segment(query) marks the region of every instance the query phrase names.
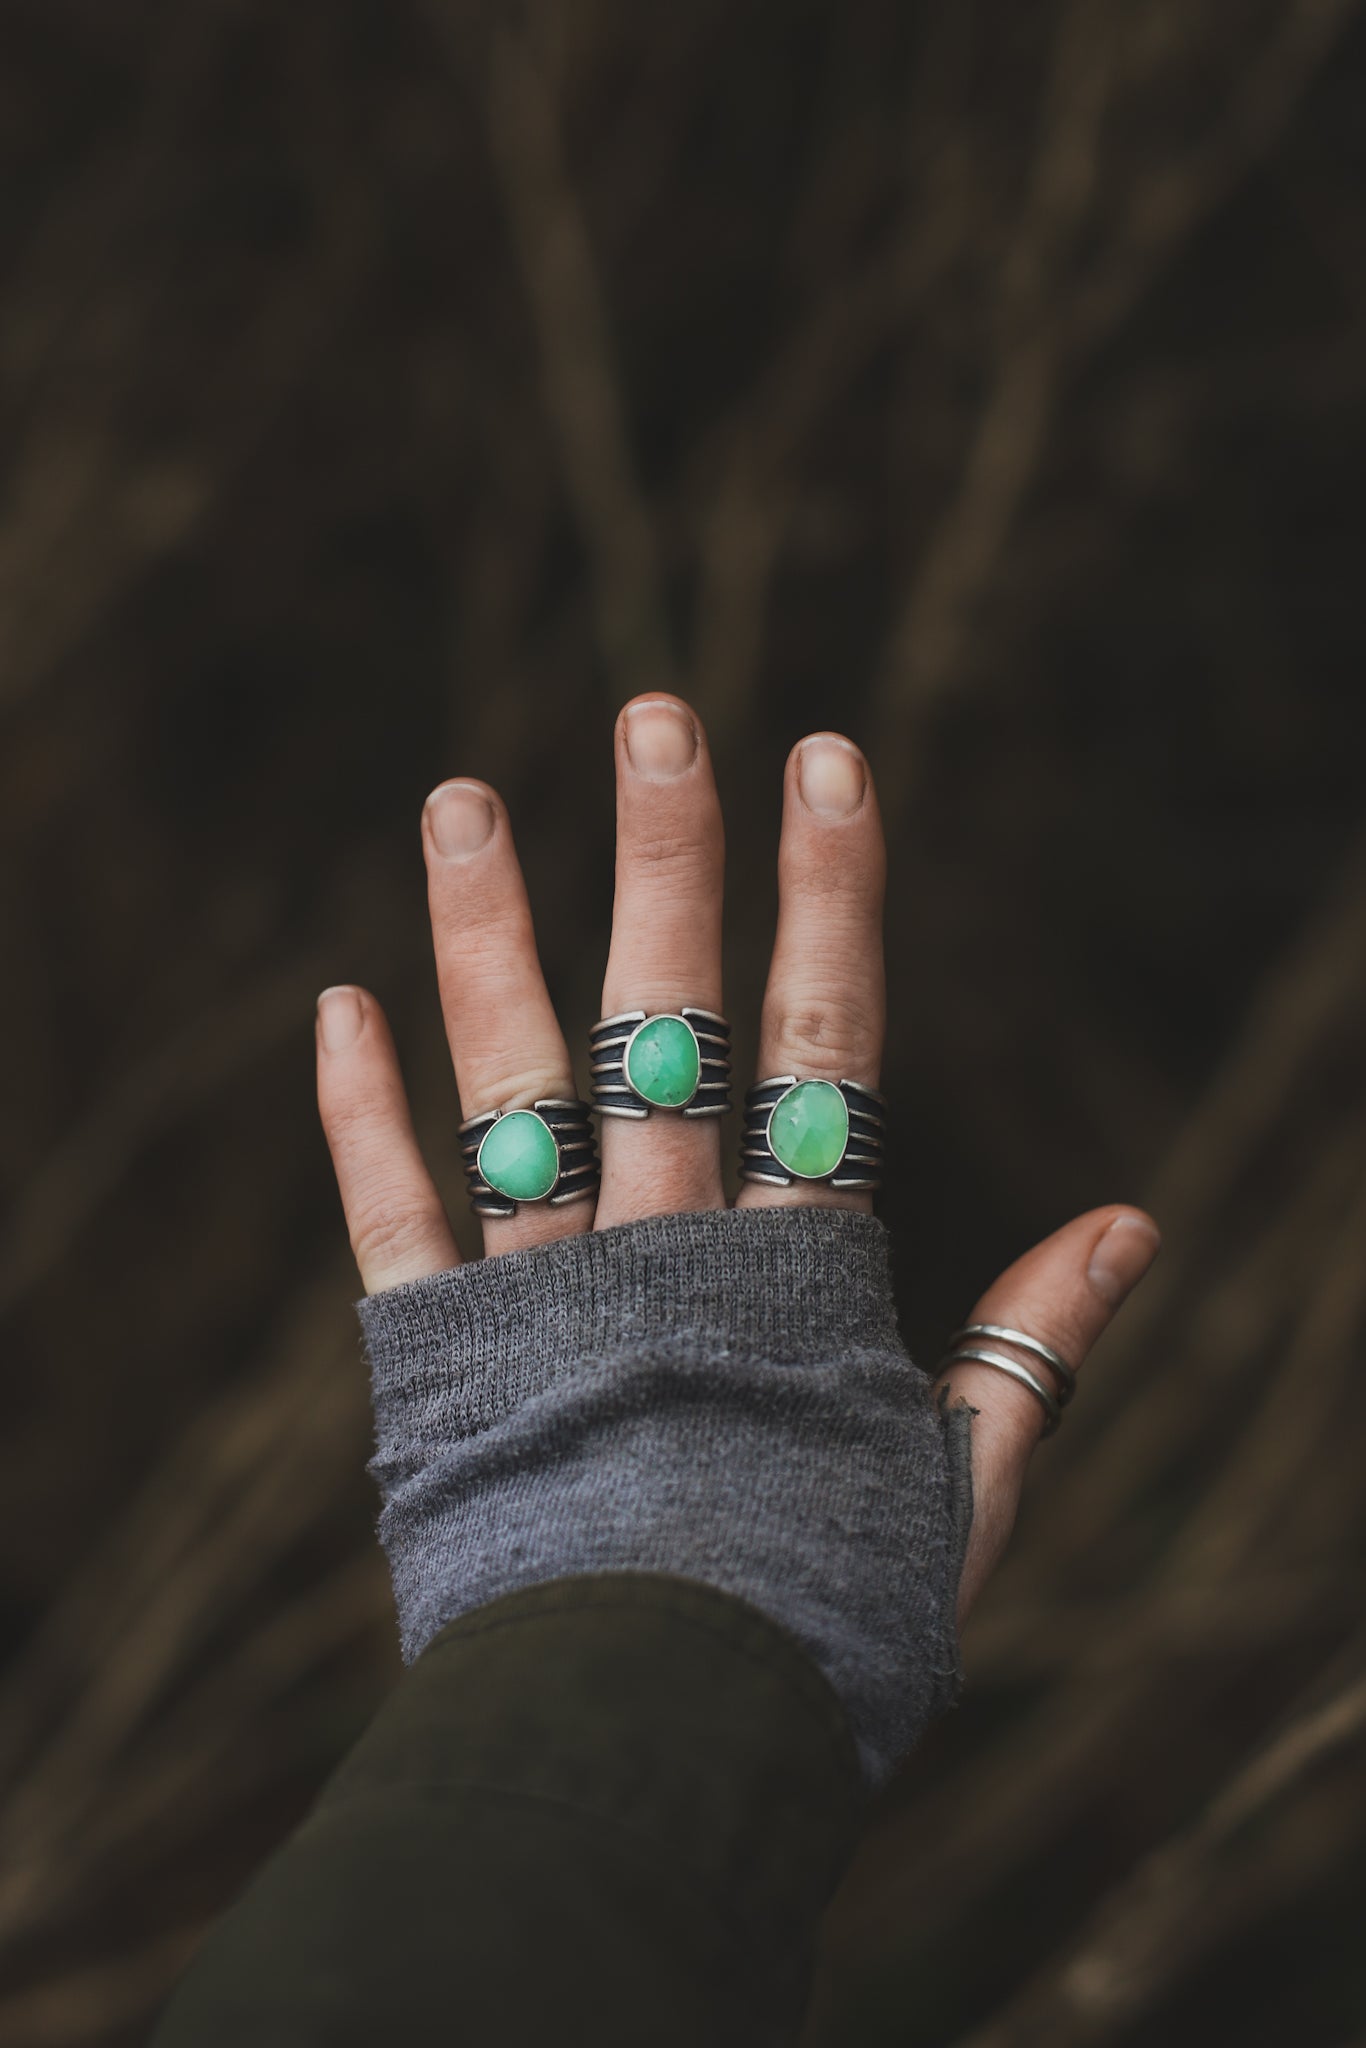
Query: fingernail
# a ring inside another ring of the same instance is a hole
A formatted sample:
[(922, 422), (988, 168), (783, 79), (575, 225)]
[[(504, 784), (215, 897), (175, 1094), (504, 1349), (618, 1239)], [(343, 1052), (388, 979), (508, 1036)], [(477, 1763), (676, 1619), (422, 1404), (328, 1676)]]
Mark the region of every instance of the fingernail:
[(1149, 1268), (1161, 1244), (1160, 1234), (1145, 1220), (1132, 1216), (1123, 1216), (1114, 1220), (1094, 1248), (1088, 1268), (1088, 1279), (1111, 1307), (1118, 1307)]
[(865, 786), (865, 770), (861, 755), (847, 743), (836, 738), (821, 737), (809, 740), (802, 746), (798, 761), (798, 779), (800, 794), (807, 808), (817, 813), (830, 816), (848, 815), (859, 805)]
[(680, 773), (690, 765), (697, 752), (697, 732), (693, 720), (676, 705), (656, 700), (634, 706), (625, 715), (625, 735), (628, 754), (633, 768), (648, 779), (668, 779)]
[(493, 809), (483, 792), (469, 785), (450, 783), (439, 787), (429, 798), (427, 804), (433, 840), (439, 852), (446, 858), (464, 858), (478, 850), (490, 837), (494, 822)]
[(363, 1023), (363, 1009), (357, 992), (352, 987), (338, 986), (323, 991), (318, 997), (317, 1010), (324, 1049), (333, 1052), (344, 1050), (358, 1039)]

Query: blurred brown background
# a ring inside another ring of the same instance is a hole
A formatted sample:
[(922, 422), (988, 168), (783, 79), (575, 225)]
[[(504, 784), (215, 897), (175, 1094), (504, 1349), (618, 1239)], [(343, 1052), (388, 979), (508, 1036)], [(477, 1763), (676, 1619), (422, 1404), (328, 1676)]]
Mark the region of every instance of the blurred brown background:
[(1010, 1556), (968, 1627), (969, 1691), (887, 1792), (829, 1916), (807, 2048), (1360, 2043), (1366, 2036), (1365, 1634), (1366, 850), (1362, 808), (1362, 459), (1366, 451), (1366, 11), (1349, 0), (1078, 0), (1029, 8), (939, 0), (658, 8), (601, 0), (526, 10), (425, 0), (14, 0), (0, 12), (0, 827), (3, 831), (3, 1318), (0, 2038), (11, 2048), (134, 2043), (205, 1926), (298, 1816), (400, 1671), (372, 1487), (353, 1265), (314, 1102), (313, 997), (355, 979), (387, 1006), (427, 1153), (472, 1254), (425, 906), (418, 812), (438, 779), (473, 772), (506, 794), (528, 873), (546, 970), (573, 1045), (597, 1015), (612, 893), (612, 717), (637, 689), (679, 688), (709, 725), (730, 838), (727, 999), (746, 1076), (767, 961), (782, 758), (803, 730), (835, 725), (871, 752), (890, 829), (892, 1225), (907, 1341), (926, 1366), (997, 1270), (1074, 1213), (1114, 1199), (1147, 1204), (1166, 1234), (1155, 1271), (1096, 1352), (1067, 1428), (1037, 1455)]

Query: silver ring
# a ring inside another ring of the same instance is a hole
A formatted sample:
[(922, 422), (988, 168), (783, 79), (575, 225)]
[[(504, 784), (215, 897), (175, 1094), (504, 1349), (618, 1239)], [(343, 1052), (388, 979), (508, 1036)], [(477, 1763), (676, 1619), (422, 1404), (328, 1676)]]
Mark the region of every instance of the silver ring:
[[(481, 1215), (512, 1217), (524, 1203), (546, 1202), (550, 1206), (560, 1206), (598, 1194), (600, 1170), (589, 1106), (578, 1098), (541, 1098), (530, 1107), (488, 1111), (464, 1120), (459, 1127), (462, 1161), (474, 1211)], [(521, 1146), (500, 1160), (496, 1153), (507, 1133), (509, 1118), (526, 1120)]]
[(963, 1338), (981, 1336), (1005, 1339), (1031, 1352), (1049, 1364), (1057, 1372), (1063, 1387), (1056, 1397), (1061, 1405), (1065, 1405), (1074, 1395), (1076, 1388), (1076, 1373), (1058, 1352), (1039, 1340), (1013, 1328), (986, 1323), (965, 1325), (948, 1339), (950, 1349)]
[(661, 1110), (694, 1118), (725, 1115), (730, 1109), (731, 1027), (723, 1015), (685, 1004), (677, 1009), (651, 1012), (639, 1008), (598, 1020), (589, 1036), (592, 1108), (600, 1114), (642, 1120)]
[[(887, 1097), (877, 1090), (843, 1078), (837, 1083), (790, 1074), (759, 1080), (745, 1092), (740, 1179), (773, 1185), (820, 1184), (839, 1189), (879, 1190), (882, 1182)], [(798, 1101), (804, 1090), (809, 1100)]]
[[(986, 1324), (970, 1324), (955, 1332), (949, 1341), (950, 1348), (936, 1369), (935, 1377), (955, 1361), (980, 1362), (1002, 1371), (1030, 1389), (1044, 1406), (1046, 1418), (1043, 1436), (1055, 1433), (1063, 1417), (1063, 1407), (1075, 1391), (1075, 1372), (1056, 1351), (1027, 1334), (1005, 1326)], [(1062, 1391), (1056, 1395), (1033, 1373), (1013, 1359), (978, 1346), (961, 1344), (963, 1338), (980, 1335), (1003, 1338), (1030, 1350), (1054, 1367), (1062, 1380)]]

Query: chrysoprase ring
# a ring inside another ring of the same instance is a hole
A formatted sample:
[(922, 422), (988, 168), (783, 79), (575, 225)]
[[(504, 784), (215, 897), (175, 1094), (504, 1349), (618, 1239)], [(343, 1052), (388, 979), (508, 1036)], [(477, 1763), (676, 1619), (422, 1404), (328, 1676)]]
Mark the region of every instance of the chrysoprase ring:
[(730, 1108), (730, 1027), (724, 1016), (687, 1004), (674, 1011), (630, 1010), (599, 1020), (589, 1035), (593, 1108), (604, 1115), (642, 1119), (657, 1111), (673, 1111), (690, 1118), (725, 1114)]
[(531, 1107), (489, 1111), (467, 1119), (460, 1126), (461, 1151), (473, 1208), (481, 1215), (513, 1216), (521, 1204), (544, 1201), (555, 1207), (596, 1194), (600, 1184), (600, 1169), (589, 1105), (576, 1098), (542, 1098)]
[(782, 1187), (815, 1181), (839, 1189), (877, 1190), (882, 1184), (886, 1098), (876, 1090), (844, 1078), (837, 1082), (788, 1074), (759, 1081), (746, 1092), (740, 1178)]

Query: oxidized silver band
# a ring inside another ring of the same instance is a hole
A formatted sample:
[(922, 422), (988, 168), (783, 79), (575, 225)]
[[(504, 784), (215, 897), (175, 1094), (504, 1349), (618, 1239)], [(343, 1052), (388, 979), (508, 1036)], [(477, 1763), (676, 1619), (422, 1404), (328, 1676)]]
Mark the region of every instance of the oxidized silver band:
[[(820, 1158), (815, 1162), (821, 1170), (806, 1173), (792, 1162), (797, 1155), (773, 1133), (774, 1114), (786, 1098), (811, 1084), (796, 1075), (783, 1075), (758, 1081), (745, 1092), (740, 1179), (784, 1187), (805, 1182), (841, 1189), (878, 1190), (882, 1185), (887, 1098), (879, 1091), (843, 1078), (836, 1084), (823, 1081), (816, 1084), (819, 1089), (836, 1091), (844, 1100), (847, 1129), (839, 1156), (829, 1163)], [(785, 1160), (775, 1148), (789, 1152)]]
[[(1053, 1434), (1061, 1422), (1063, 1408), (1075, 1393), (1076, 1379), (1074, 1370), (1055, 1350), (1028, 1334), (1009, 1327), (990, 1324), (970, 1324), (955, 1332), (949, 1340), (949, 1349), (936, 1368), (935, 1378), (954, 1361), (984, 1363), (1004, 1372), (1029, 1388), (1043, 1405), (1047, 1419), (1042, 1435)], [(1004, 1339), (1030, 1351), (1050, 1365), (1058, 1374), (1061, 1385), (1056, 1394), (1024, 1366), (1000, 1353), (960, 1342), (966, 1338), (983, 1336)]]
[[(560, 1206), (598, 1194), (600, 1183), (600, 1167), (589, 1105), (576, 1098), (540, 1098), (527, 1110), (494, 1110), (471, 1117), (460, 1124), (461, 1154), (473, 1208), (478, 1215), (512, 1217), (523, 1203), (544, 1201), (550, 1206)], [(541, 1193), (509, 1193), (508, 1187), (515, 1184), (505, 1171), (500, 1177), (508, 1185), (494, 1186), (481, 1159), (484, 1143), (499, 1122), (513, 1115), (532, 1116), (549, 1130), (557, 1160), (553, 1182)]]
[(685, 1004), (672, 1011), (631, 1010), (598, 1020), (589, 1037), (592, 1106), (600, 1114), (642, 1120), (660, 1109), (690, 1118), (724, 1115), (730, 1111), (731, 1027), (723, 1015)]

